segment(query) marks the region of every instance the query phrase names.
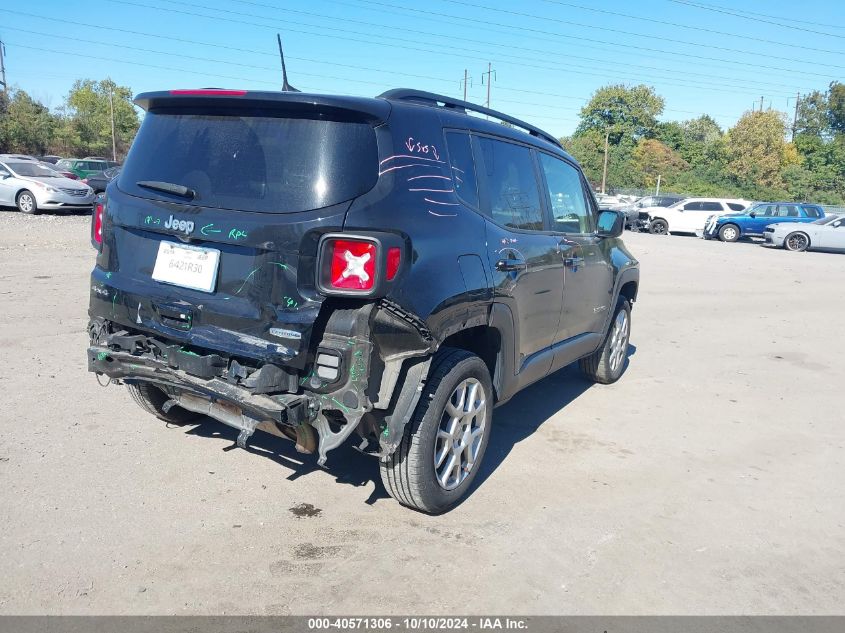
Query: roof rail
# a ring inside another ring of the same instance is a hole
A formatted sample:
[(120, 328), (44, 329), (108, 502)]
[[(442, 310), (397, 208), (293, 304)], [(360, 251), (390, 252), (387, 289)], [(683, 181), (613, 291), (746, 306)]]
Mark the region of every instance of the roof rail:
[(393, 89), (380, 94), (378, 98), (397, 100), (404, 100), (416, 102), (427, 105), (436, 105), (442, 103), (444, 107), (454, 109), (465, 112), (470, 111), (490, 116), (518, 127), (526, 131), (533, 136), (541, 138), (558, 147), (562, 147), (558, 139), (546, 132), (530, 124), (509, 115), (478, 105), (439, 94), (411, 89)]

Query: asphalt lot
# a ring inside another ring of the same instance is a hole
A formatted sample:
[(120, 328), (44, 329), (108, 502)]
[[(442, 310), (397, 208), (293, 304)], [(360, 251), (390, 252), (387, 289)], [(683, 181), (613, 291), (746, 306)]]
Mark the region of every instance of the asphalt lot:
[(327, 471), (297, 454), (290, 443), (257, 433), (250, 450), (232, 449), (235, 432), (216, 422), (170, 428), (140, 411), (122, 387), (101, 388), (85, 369), (87, 276), (92, 263), (87, 217), (27, 216), (0, 210), (0, 394), (0, 614), (404, 614), (836, 614), (845, 602), (845, 430), (841, 392), (845, 379), (845, 340), (839, 326), (845, 305), (845, 256), (773, 251), (751, 244), (725, 244), (692, 238), (626, 234), (626, 242), (642, 263), (642, 288), (633, 315), (631, 366), (616, 386), (590, 386), (569, 369), (543, 380), (495, 412), (491, 442), (479, 483), (467, 501), (447, 515), (432, 517), (406, 510), (385, 495), (375, 461), (346, 448), (330, 453)]

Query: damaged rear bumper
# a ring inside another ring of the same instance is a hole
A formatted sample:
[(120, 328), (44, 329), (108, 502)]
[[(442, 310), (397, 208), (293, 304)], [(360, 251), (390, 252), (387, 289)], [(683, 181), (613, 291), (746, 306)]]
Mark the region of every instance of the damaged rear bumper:
[[(107, 376), (111, 379), (128, 383), (151, 382), (164, 388), (174, 398), (173, 403), (193, 411), (206, 414), (243, 431), (253, 431), (257, 428), (273, 432), (272, 426), (284, 433), (284, 426), (293, 429), (314, 419), (317, 409), (316, 401), (307, 394), (261, 394), (218, 377), (206, 378), (190, 374), (181, 364), (182, 356), (186, 366), (197, 365), (198, 359), (210, 359), (184, 353), (156, 356), (152, 354), (136, 354), (124, 351), (116, 351), (108, 346), (95, 344), (88, 347), (88, 371)], [(201, 404), (190, 395), (197, 396), (217, 407), (211, 408)], [(215, 363), (213, 358), (204, 362), (209, 365)]]

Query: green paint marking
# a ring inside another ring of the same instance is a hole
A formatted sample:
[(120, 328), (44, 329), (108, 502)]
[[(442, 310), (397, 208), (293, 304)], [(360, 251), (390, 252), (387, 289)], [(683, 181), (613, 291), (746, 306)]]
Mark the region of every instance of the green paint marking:
[(387, 437), (389, 433), (389, 430), (387, 425), (385, 425), (385, 427), (383, 431), (382, 432), (382, 436)]
[(290, 297), (286, 296), (283, 297), (283, 298), (285, 305), (286, 308), (297, 308), (299, 304), (295, 300)]
[(108, 357), (108, 353), (106, 352), (99, 352), (97, 355), (97, 360), (102, 361), (107, 359)]
[(128, 366), (132, 369), (143, 369), (143, 366), (135, 364), (131, 364)]
[(235, 293), (235, 294), (239, 294), (243, 289), (245, 286), (255, 274), (257, 272), (261, 269), (259, 267), (250, 272), (248, 276), (245, 279), (242, 285)]
[(119, 292), (115, 291), (112, 301), (112, 316), (115, 316), (115, 304), (118, 294), (118, 293)]
[(244, 239), (248, 237), (247, 232), (241, 229), (236, 229), (232, 228), (228, 235), (229, 239), (239, 240), (240, 239)]
[(188, 350), (184, 348), (180, 348), (180, 352), (187, 355), (194, 356), (198, 356), (200, 355), (192, 351)]
[(342, 403), (335, 398), (333, 397), (332, 396), (331, 401), (338, 405), (344, 413), (349, 413), (351, 410)]
[(201, 228), (201, 233), (204, 235), (208, 235), (212, 233), (220, 233), (223, 231), (220, 229), (211, 229), (215, 225), (212, 223), (206, 225)]
[(111, 279), (112, 275), (112, 272), (107, 272), (105, 276), (106, 276), (107, 279)]

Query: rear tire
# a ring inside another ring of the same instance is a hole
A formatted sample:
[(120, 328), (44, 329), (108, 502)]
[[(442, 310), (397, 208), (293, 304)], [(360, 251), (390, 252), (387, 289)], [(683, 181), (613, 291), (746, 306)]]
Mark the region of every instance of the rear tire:
[(720, 228), (719, 233), (719, 237), (721, 241), (726, 242), (735, 242), (739, 239), (741, 232), (739, 228), (734, 224), (726, 224)]
[(23, 190), (18, 195), (16, 199), (16, 204), (19, 211), (26, 214), (37, 214), (38, 212), (37, 202), (35, 197), (29, 190)]
[(164, 391), (150, 383), (127, 384), (131, 396), (142, 409), (166, 422), (179, 425), (189, 424), (200, 420), (204, 416), (200, 414), (188, 411), (177, 406), (172, 407), (165, 414), (163, 406), (170, 398)]
[(620, 298), (617, 303), (616, 309), (607, 335), (601, 347), (592, 354), (580, 360), (579, 365), (584, 376), (591, 381), (602, 384), (610, 384), (616, 382), (623, 374), (627, 365), (628, 349), (631, 325), (631, 309), (630, 304), (625, 298)]
[(668, 235), (668, 224), (665, 220), (661, 219), (656, 219), (650, 223), (649, 230), (650, 234), (661, 235)]
[(494, 400), (493, 390), (487, 366), (480, 358), (464, 350), (452, 348), (442, 348), (435, 354), (425, 388), (415, 411), (405, 427), (404, 435), (397, 450), (380, 464), (382, 480), (389, 494), (403, 505), (428, 513), (441, 513), (456, 505), (466, 494), (478, 472), (489, 438)]
[(810, 244), (809, 236), (805, 233), (797, 231), (787, 235), (784, 241), (784, 249), (795, 252), (804, 252), (809, 248)]

